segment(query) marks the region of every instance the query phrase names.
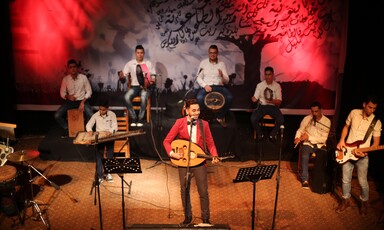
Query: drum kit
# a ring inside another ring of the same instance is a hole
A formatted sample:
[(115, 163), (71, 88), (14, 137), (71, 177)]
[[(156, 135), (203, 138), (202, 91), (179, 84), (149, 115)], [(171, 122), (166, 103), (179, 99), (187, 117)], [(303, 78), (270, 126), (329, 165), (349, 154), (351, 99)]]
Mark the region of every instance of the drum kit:
[[(14, 166), (8, 164), (0, 166), (0, 195), (1, 203), (0, 205), (1, 211), (8, 215), (12, 215), (17, 214), (20, 222), (23, 226), (24, 223), (18, 203), (15, 196), (17, 192), (23, 189), (23, 185), (18, 186), (18, 176), (23, 174), (22, 172), (18, 172), (19, 170)], [(40, 219), (48, 230), (50, 228), (49, 224), (44, 217), (43, 213), (38, 204), (33, 200), (34, 194), (33, 196), (32, 173), (31, 169), (32, 169), (50, 183), (52, 187), (53, 187), (59, 191), (60, 187), (51, 181), (30, 164), (27, 161), (37, 158), (39, 156), (39, 152), (35, 150), (29, 150), (13, 151), (13, 148), (6, 156), (6, 160), (13, 163), (19, 163), (21, 164), (26, 163), (28, 167), (28, 172), (29, 178), (28, 182), (31, 186), (31, 190), (30, 199), (26, 199), (27, 195), (25, 193), (23, 196), (23, 208), (27, 209), (28, 207), (32, 207), (32, 216), (34, 216), (34, 220)], [(6, 147), (0, 144), (0, 149), (6, 149)]]

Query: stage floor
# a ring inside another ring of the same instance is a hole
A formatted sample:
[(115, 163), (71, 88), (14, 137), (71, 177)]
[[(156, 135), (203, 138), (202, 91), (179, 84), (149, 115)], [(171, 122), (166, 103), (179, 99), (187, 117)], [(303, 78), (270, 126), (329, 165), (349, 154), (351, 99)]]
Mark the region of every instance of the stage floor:
[[(100, 229), (100, 219), (104, 229), (123, 229), (123, 221), (127, 227), (141, 225), (174, 225), (179, 223), (184, 219), (179, 192), (180, 190), (177, 169), (168, 164), (155, 164), (156, 160), (142, 159), (140, 163), (142, 173), (131, 173), (123, 174), (124, 181), (132, 185), (127, 186), (116, 173), (113, 183), (103, 182), (100, 187), (101, 213), (95, 191), (92, 187), (95, 167), (94, 162), (72, 161), (44, 160), (39, 157), (27, 161), (46, 177), (59, 186), (59, 190), (55, 189), (43, 178), (35, 174), (32, 187), (37, 187), (34, 199), (44, 213), (44, 219), (49, 221), (51, 229)], [(233, 183), (240, 169), (257, 166), (255, 161), (229, 161), (214, 165), (208, 164), (208, 174), (211, 214), (211, 223), (219, 225), (226, 225), (235, 230), (241, 229), (248, 230), (252, 228), (253, 197), (255, 197), (255, 229), (383, 229), (384, 225), (383, 211), (384, 206), (383, 197), (377, 190), (375, 181), (369, 179), (370, 188), (369, 214), (364, 217), (359, 215), (357, 203), (353, 202), (352, 208), (341, 214), (335, 213), (340, 186), (336, 187), (335, 191), (324, 194), (318, 194), (302, 188), (297, 176), (297, 162), (281, 161), (280, 167), (276, 169), (270, 179), (261, 180), (255, 183), (247, 182)], [(2, 229), (46, 229), (41, 219), (34, 220), (32, 214), (32, 207), (24, 209), (26, 213), (26, 218), (24, 226), (19, 225), (17, 216), (8, 217), (2, 213), (0, 217), (0, 225)], [(43, 137), (29, 137), (20, 139), (14, 147), (15, 151), (26, 149), (37, 149)], [(195, 185), (193, 181), (192, 186), (193, 223), (201, 223), (198, 197)], [(355, 198), (359, 193), (356, 176), (354, 177), (352, 190)], [(125, 216), (122, 215), (122, 183), (124, 187), (124, 210)], [(279, 165), (279, 161), (264, 161), (265, 165)]]

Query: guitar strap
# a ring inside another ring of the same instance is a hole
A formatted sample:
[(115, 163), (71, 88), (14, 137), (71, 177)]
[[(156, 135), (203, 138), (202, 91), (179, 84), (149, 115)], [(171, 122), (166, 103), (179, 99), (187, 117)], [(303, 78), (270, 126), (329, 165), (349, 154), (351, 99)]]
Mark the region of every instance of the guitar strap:
[(375, 125), (378, 119), (379, 118), (375, 116), (372, 121), (369, 128), (368, 129), (363, 141), (363, 143), (365, 143), (371, 133), (372, 132)]
[(203, 124), (201, 120), (202, 119), (198, 119), (199, 124), (201, 132), (203, 138), (204, 146), (204, 150), (206, 154), (209, 154), (209, 151), (208, 153), (207, 148), (205, 136)]

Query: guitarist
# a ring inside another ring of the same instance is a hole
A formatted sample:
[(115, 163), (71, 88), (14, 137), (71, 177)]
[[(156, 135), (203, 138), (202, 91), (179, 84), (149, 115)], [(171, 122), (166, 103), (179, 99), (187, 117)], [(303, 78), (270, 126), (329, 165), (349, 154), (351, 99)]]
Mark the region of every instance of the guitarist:
[[(341, 150), (352, 143), (358, 143), (355, 148), (369, 147), (371, 144), (372, 139), (373, 141), (372, 146), (379, 146), (382, 126), (380, 120), (377, 120), (375, 125), (370, 130), (370, 127), (375, 116), (374, 113), (377, 107), (377, 99), (372, 96), (368, 96), (366, 100), (363, 103), (363, 109), (355, 109), (350, 112), (346, 120), (345, 126), (343, 127), (340, 139), (336, 149)], [(350, 207), (351, 187), (352, 173), (355, 165), (357, 168), (358, 180), (361, 188), (360, 201), (361, 199), (360, 212), (361, 215), (366, 215), (368, 210), (369, 190), (369, 185), (367, 179), (369, 160), (367, 153), (356, 151), (352, 151), (353, 155), (360, 159), (356, 161), (347, 161), (342, 166), (342, 201), (336, 209), (336, 213), (341, 213)], [(371, 130), (371, 132), (367, 131)]]
[[(163, 142), (164, 147), (169, 157), (176, 159), (182, 158), (184, 154), (172, 151), (171, 143), (177, 138), (179, 139), (190, 140), (195, 143), (203, 149), (204, 149), (205, 144), (211, 156), (213, 156), (212, 163), (215, 164), (219, 162), (217, 150), (212, 136), (208, 122), (200, 119), (198, 119), (200, 114), (200, 107), (196, 99), (188, 99), (185, 103), (185, 107), (186, 117), (178, 118), (175, 123), (165, 138)], [(181, 188), (181, 196), (185, 218), (181, 225), (189, 225), (192, 221), (192, 209), (190, 197), (190, 180), (191, 176), (187, 176), (191, 173), (194, 175), (200, 199), (201, 215), (203, 223), (210, 224), (210, 215), (208, 190), (207, 171), (207, 167), (205, 162), (196, 166), (190, 167), (178, 167), (179, 177)]]

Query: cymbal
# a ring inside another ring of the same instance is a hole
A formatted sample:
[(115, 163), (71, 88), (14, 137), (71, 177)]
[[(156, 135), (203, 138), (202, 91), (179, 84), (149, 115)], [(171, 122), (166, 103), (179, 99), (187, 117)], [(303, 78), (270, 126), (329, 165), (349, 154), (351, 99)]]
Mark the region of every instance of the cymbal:
[(20, 150), (22, 151), (17, 151), (8, 155), (6, 159), (12, 162), (19, 162), (26, 161), (32, 159), (33, 159), (39, 156), (39, 152), (35, 150)]

